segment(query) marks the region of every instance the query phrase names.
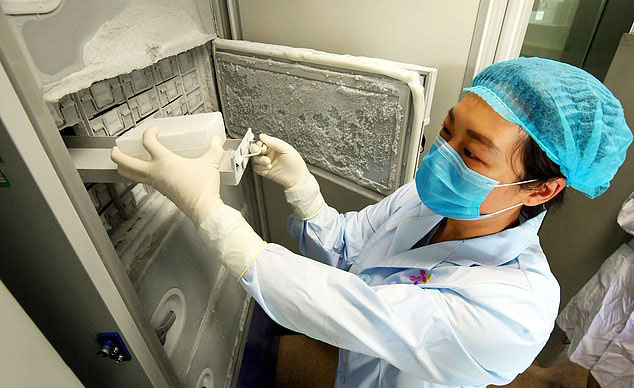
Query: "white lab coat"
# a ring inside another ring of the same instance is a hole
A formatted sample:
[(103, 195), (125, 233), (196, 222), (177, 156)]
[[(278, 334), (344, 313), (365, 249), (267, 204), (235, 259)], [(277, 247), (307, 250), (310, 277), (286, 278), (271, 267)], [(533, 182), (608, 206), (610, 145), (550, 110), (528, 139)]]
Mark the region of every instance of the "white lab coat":
[[(634, 240), (624, 244), (607, 258), (598, 271), (569, 302), (557, 318), (557, 323), (566, 333), (571, 342), (568, 351), (569, 359), (589, 370), (602, 387), (634, 387)], [(634, 196), (632, 194), (624, 204), (618, 218), (620, 226), (629, 233), (634, 235)]]
[[(546, 342), (554, 325), (559, 303), (559, 287), (550, 270), (536, 234), (543, 218), (543, 213), (512, 228), (493, 235), (460, 241), (447, 241), (410, 250), (413, 245), (443, 218), (423, 206), (416, 192), (414, 182), (410, 182), (385, 199), (360, 211), (341, 214), (329, 206), (309, 221), (289, 220), (289, 232), (299, 239), (301, 251), (308, 257), (299, 256), (276, 244), (269, 244), (240, 282), (272, 319), (284, 326), (340, 348), (336, 387), (421, 387), (502, 385), (511, 381), (529, 366)], [(422, 269), (428, 279), (424, 283)]]

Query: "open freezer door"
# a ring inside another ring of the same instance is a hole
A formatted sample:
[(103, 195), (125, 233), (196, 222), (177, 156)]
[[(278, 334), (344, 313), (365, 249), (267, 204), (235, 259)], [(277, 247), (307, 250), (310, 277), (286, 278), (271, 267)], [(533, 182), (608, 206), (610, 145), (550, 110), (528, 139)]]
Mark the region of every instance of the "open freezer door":
[(219, 96), (226, 127), (231, 137), (242, 137), (250, 127), (256, 134), (265, 133), (281, 138), (295, 147), (303, 157), (313, 173), (372, 199), (379, 200), (413, 178), (420, 153), (423, 130), (428, 121), (436, 74), (435, 69), (371, 58), (332, 54), (310, 50), (242, 41), (215, 39), (213, 43), (213, 56)]

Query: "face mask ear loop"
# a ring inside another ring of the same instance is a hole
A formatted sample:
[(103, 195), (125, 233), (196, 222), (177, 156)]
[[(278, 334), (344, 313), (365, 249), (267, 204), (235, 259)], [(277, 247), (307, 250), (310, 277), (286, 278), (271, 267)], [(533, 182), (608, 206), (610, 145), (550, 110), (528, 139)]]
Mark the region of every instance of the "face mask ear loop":
[(495, 212), (483, 215), (481, 215), (477, 218), (473, 219), (475, 220), (479, 220), (488, 218), (502, 213), (524, 205), (523, 203), (518, 203), (518, 204), (511, 206), (507, 208), (496, 211)]
[(535, 182), (538, 180), (536, 179), (530, 179), (532, 180), (527, 180), (518, 182), (503, 184), (499, 184), (495, 186), (495, 188), (500, 187), (504, 187), (518, 185), (528, 183)]

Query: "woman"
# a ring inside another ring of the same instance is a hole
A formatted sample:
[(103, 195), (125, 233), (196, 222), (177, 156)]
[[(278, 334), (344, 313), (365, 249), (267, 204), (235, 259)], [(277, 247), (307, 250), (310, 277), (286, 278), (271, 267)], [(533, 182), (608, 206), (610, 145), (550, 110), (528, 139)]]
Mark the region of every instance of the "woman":
[(206, 155), (194, 160), (177, 157), (158, 143), (156, 127), (144, 134), (144, 144), (152, 156), (150, 163), (131, 158), (114, 147), (112, 155), (122, 175), (155, 186), (191, 217), (214, 257), (220, 259), (273, 320), (284, 326), (341, 348), (336, 386), (375, 387), (481, 386), (507, 383), (529, 366), (548, 338), (558, 312), (559, 288), (541, 249), (537, 233), (549, 205), (560, 200), (565, 186), (572, 186), (592, 198), (604, 192), (622, 162), (632, 138), (619, 103), (601, 83), (580, 69), (550, 60), (521, 58), (490, 66), (477, 76), (464, 99), (449, 111), (440, 134), (416, 173), (416, 179), (376, 204), (357, 212), (342, 214), (324, 204), (316, 179), (310, 174), (300, 155), (288, 144), (269, 136), (261, 135), (261, 155), (254, 158), (256, 172), (282, 185), (294, 213), (289, 224), (290, 233), (299, 239), (303, 256), (295, 255), (279, 245), (264, 243), (236, 211), (223, 204), (218, 193), (218, 165), (223, 155), (219, 140), (215, 139)]

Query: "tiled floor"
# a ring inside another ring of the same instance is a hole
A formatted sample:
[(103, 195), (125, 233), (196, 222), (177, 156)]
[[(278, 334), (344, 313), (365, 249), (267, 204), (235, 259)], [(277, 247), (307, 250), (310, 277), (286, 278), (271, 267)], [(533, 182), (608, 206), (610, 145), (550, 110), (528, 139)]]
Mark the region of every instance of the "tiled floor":
[[(302, 335), (285, 335), (280, 337), (275, 383), (275, 387), (284, 388), (300, 387), (305, 388), (329, 388), (333, 386), (336, 371), (338, 354), (337, 349), (324, 343), (314, 340)], [(550, 384), (544, 382), (545, 370), (534, 365), (529, 370), (520, 375), (511, 383), (503, 387), (508, 388), (552, 388), (556, 387), (571, 388), (581, 388), (586, 387), (587, 371), (580, 367), (573, 365), (558, 369), (557, 373), (566, 376), (566, 384)]]

